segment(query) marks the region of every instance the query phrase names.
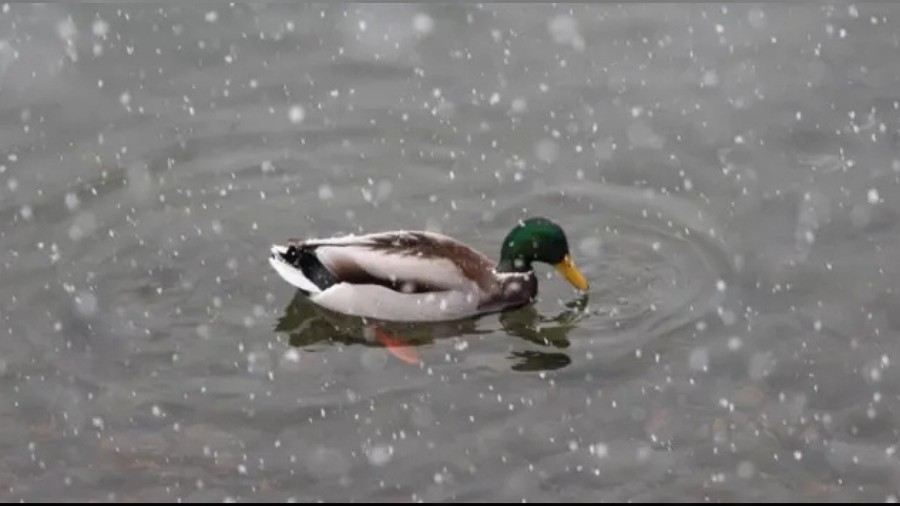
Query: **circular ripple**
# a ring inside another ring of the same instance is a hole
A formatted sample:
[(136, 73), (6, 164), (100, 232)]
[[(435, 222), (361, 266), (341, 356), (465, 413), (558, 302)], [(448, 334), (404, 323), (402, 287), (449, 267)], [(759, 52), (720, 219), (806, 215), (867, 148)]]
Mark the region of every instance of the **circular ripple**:
[[(578, 186), (558, 187), (528, 195), (511, 202), (486, 219), (495, 223), (497, 232), (501, 231), (500, 223), (511, 223), (525, 216), (542, 215), (557, 220), (567, 232), (573, 256), (592, 284), (586, 303), (577, 320), (578, 329), (589, 332), (590, 345), (602, 345), (606, 348), (629, 350), (698, 320), (723, 303), (724, 294), (720, 288), (725, 286), (732, 270), (728, 244), (722, 228), (699, 207), (682, 199), (650, 190), (581, 182)], [(558, 300), (572, 300), (568, 285), (551, 280), (543, 281), (540, 290), (540, 312), (552, 312)], [(556, 318), (560, 325), (573, 325), (572, 318)]]

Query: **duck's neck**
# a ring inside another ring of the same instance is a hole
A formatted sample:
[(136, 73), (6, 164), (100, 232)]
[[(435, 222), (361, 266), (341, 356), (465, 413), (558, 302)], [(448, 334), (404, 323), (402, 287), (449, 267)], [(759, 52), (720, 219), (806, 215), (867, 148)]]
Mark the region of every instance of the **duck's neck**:
[(533, 271), (526, 272), (499, 272), (497, 277), (499, 282), (496, 293), (505, 301), (504, 304), (515, 306), (526, 304), (534, 300), (537, 295), (538, 287), (538, 281)]
[(497, 263), (496, 271), (500, 274), (501, 286), (501, 293), (510, 300), (518, 300), (521, 305), (529, 302), (535, 298), (537, 294), (537, 279), (530, 262), (516, 262), (506, 259), (502, 259)]

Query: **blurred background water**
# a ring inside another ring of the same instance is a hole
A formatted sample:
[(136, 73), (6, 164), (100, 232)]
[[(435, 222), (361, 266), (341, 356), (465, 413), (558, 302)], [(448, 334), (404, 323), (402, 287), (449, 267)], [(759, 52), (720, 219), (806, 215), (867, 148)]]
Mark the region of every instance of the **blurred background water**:
[[(900, 207), (900, 84), (898, 8), (888, 3), (588, 5), (434, 4), (3, 5), (0, 14), (0, 384), (0, 497), (7, 501), (436, 500), (896, 501), (900, 476), (898, 457), (898, 211)], [(269, 245), (286, 239), (408, 228), (442, 231), (497, 257), (501, 239), (518, 218), (537, 213), (561, 222), (593, 289), (584, 298), (543, 268), (540, 298), (531, 308), (467, 321), (395, 330), (417, 351), (422, 363), (414, 367), (387, 353), (358, 322), (316, 310), (267, 266)]]

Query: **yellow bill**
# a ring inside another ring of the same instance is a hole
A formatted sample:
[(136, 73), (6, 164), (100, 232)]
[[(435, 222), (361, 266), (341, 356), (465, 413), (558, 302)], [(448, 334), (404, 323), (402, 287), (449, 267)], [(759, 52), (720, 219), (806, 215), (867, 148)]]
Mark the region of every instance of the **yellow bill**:
[(584, 291), (588, 289), (589, 286), (587, 280), (575, 265), (570, 256), (566, 255), (562, 262), (555, 265), (555, 267), (560, 274), (574, 286), (580, 290)]

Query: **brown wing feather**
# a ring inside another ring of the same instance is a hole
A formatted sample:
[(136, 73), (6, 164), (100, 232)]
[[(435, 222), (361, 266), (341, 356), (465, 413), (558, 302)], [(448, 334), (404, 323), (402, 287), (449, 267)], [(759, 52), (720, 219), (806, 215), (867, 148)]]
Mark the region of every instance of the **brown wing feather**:
[(409, 256), (427, 259), (445, 259), (451, 261), (465, 277), (472, 280), (486, 293), (498, 292), (499, 285), (492, 273), (495, 264), (490, 258), (451, 238), (439, 234), (416, 231), (405, 232), (389, 232), (364, 236), (333, 239), (300, 240), (292, 239), (289, 244), (308, 253), (317, 258), (317, 266), (328, 271), (336, 283), (345, 282), (353, 284), (376, 284), (406, 293), (417, 293), (441, 291), (448, 288), (420, 279), (389, 279), (368, 270), (357, 262), (349, 255), (339, 257), (335, 255), (326, 262), (319, 261), (314, 251), (320, 247), (339, 248), (359, 248), (388, 255)]
[(427, 258), (446, 258), (455, 263), (466, 277), (476, 282), (482, 290), (489, 291), (496, 288), (496, 280), (492, 274), (495, 264), (489, 257), (453, 239), (439, 234), (419, 232), (408, 232), (401, 234), (380, 236), (374, 239), (374, 249), (390, 253)]

